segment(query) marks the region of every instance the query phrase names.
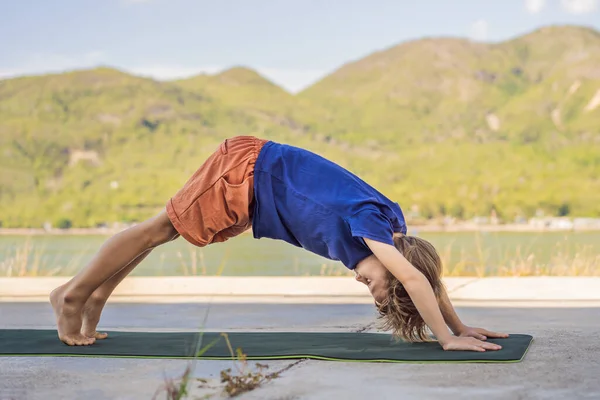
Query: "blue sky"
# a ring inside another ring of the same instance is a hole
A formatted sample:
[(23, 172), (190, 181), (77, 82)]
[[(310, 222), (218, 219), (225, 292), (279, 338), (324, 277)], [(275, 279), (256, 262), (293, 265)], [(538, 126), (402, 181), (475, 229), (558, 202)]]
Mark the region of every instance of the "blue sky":
[(0, 78), (107, 65), (159, 79), (186, 77), (202, 72), (212, 73), (233, 66), (243, 65), (253, 68), (290, 91), (298, 91), (347, 62), (402, 42), (427, 36), (454, 36), (494, 42), (508, 39), (545, 25), (570, 24), (589, 26), (600, 30), (600, 0), (275, 0), (0, 0)]

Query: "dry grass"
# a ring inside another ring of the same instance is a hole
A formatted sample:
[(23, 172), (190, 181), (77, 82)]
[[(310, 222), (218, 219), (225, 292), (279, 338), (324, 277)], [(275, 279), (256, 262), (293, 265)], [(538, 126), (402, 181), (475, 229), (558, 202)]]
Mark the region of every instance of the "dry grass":
[[(185, 260), (181, 251), (177, 251), (177, 256), (180, 263), (182, 274), (186, 276), (207, 275), (207, 269), (205, 261), (204, 252), (201, 248), (193, 247), (189, 246), (189, 264)], [(230, 251), (226, 249), (223, 257), (219, 263), (215, 275), (220, 276), (223, 274), (229, 257)]]
[(81, 260), (85, 254), (85, 251), (80, 252), (70, 259), (65, 263), (59, 261), (61, 255), (55, 255), (54, 258), (46, 257), (46, 250), (45, 246), (34, 246), (29, 236), (21, 246), (7, 249), (4, 254), (0, 254), (0, 276), (13, 277), (11, 276), (20, 277), (27, 276), (31, 277), (42, 276), (54, 276), (66, 271), (74, 271), (81, 264)]
[[(234, 397), (246, 392), (254, 390), (262, 384), (278, 377), (282, 371), (278, 371), (271, 373), (264, 373), (270, 367), (265, 364), (255, 363), (256, 371), (251, 370), (248, 365), (247, 357), (243, 352), (241, 348), (238, 348), (234, 351), (230, 342), (227, 334), (223, 333), (220, 335), (224, 337), (234, 363), (235, 373), (231, 368), (220, 371), (220, 381), (223, 385), (223, 391), (230, 397)], [(201, 379), (201, 384), (205, 383)]]
[(473, 276), (480, 277), (499, 276), (510, 277), (533, 276), (600, 276), (600, 254), (594, 251), (593, 246), (576, 246), (574, 250), (561, 242), (556, 243), (552, 250), (548, 261), (537, 260), (535, 255), (530, 246), (526, 248), (518, 245), (513, 253), (506, 251), (499, 260), (494, 262), (494, 268), (487, 267), (491, 264), (490, 248), (484, 249), (480, 242), (477, 238), (475, 255), (468, 254), (461, 247), (459, 261), (451, 262), (451, 256), (452, 244), (448, 245), (439, 252), (444, 266), (445, 276)]
[[(211, 342), (203, 346), (204, 331), (210, 310), (210, 303), (204, 315), (200, 330), (200, 334), (196, 343), (194, 360), (189, 363), (180, 378), (174, 379), (166, 379), (163, 385), (159, 387), (153, 396), (153, 400), (158, 399), (160, 395), (164, 394), (166, 400), (180, 400), (186, 398), (190, 395), (190, 385), (192, 381), (198, 384), (198, 388), (209, 389), (221, 389), (222, 393), (230, 397), (234, 397), (257, 388), (264, 383), (276, 378), (283, 372), (304, 360), (297, 361), (278, 371), (270, 373), (264, 373), (270, 367), (264, 364), (256, 363), (256, 371), (249, 368), (247, 357), (239, 347), (234, 351), (227, 333), (222, 333)], [(230, 368), (220, 371), (220, 379), (221, 387), (210, 386), (207, 379), (200, 378), (192, 380), (195, 364), (208, 350), (218, 343), (223, 338), (229, 350), (235, 371)], [(212, 397), (215, 393), (206, 395), (202, 398)]]
[[(247, 392), (251, 391), (268, 382), (278, 377), (284, 372), (303, 361), (299, 360), (275, 372), (267, 373), (269, 366), (265, 364), (255, 363), (254, 370), (249, 364), (246, 355), (240, 347), (234, 351), (227, 333), (221, 333), (220, 337), (216, 339), (201, 349), (197, 349), (195, 361), (222, 338), (224, 339), (230, 352), (233, 364), (233, 368), (228, 368), (220, 371), (220, 386), (211, 385), (207, 379), (202, 378), (192, 379), (193, 367), (193, 362), (188, 365), (179, 379), (165, 379), (165, 382), (156, 392), (153, 399), (157, 399), (159, 395), (164, 394), (166, 400), (180, 400), (190, 396), (190, 384), (193, 382), (198, 384), (198, 388), (216, 390), (228, 397), (235, 397)], [(203, 398), (209, 398), (219, 393), (206, 394)], [(200, 337), (199, 344), (203, 340)]]
[[(550, 256), (545, 260), (537, 259), (533, 250), (533, 245), (525, 246), (518, 246), (514, 249), (507, 249), (499, 258), (491, 256), (492, 248), (482, 246), (480, 237), (476, 236), (475, 251), (467, 252), (465, 247), (460, 248), (458, 257), (452, 255), (456, 245), (451, 243), (438, 250), (443, 261), (446, 276), (474, 276), (478, 277), (497, 276), (600, 276), (600, 254), (591, 246), (570, 246), (564, 242), (557, 242), (550, 250)], [(81, 261), (88, 251), (82, 251), (69, 258), (60, 254), (48, 255), (44, 245), (33, 245), (31, 238), (27, 238), (20, 246), (6, 248), (0, 255), (0, 275), (9, 277), (66, 275), (72, 273), (81, 267)], [(182, 276), (201, 276), (208, 275), (208, 268), (203, 249), (190, 247), (187, 257), (180, 251), (176, 253), (179, 264), (179, 271)], [(328, 261), (322, 263), (317, 276), (353, 276), (352, 272), (339, 263)], [(217, 267), (215, 275), (220, 276), (226, 269), (230, 253), (227, 249)], [(299, 259), (295, 256), (292, 262), (292, 276), (308, 276), (309, 272), (303, 272), (299, 266)], [(165, 253), (161, 252), (159, 256), (158, 276), (164, 271)]]
[[(181, 251), (177, 251), (177, 256), (181, 273), (184, 276), (204, 276), (208, 275), (204, 252), (201, 248), (190, 247), (187, 260)], [(354, 274), (342, 265), (334, 262), (326, 262), (321, 264), (318, 276), (353, 276)], [(215, 276), (221, 276), (226, 268), (230, 253), (229, 250), (225, 250), (223, 257), (219, 262)], [(294, 256), (292, 266), (293, 276), (310, 276), (309, 271), (302, 274), (298, 266), (299, 262), (298, 258)], [(161, 259), (164, 259), (164, 253), (161, 253)], [(162, 260), (161, 267), (162, 269)]]

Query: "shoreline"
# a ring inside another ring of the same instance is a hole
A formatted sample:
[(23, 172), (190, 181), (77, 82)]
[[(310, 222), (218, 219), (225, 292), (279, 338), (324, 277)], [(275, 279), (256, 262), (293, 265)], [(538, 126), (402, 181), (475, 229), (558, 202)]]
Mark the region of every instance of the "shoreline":
[[(481, 232), (531, 233), (570, 232), (600, 232), (600, 227), (580, 227), (576, 228), (542, 227), (533, 225), (523, 224), (479, 225), (481, 224), (458, 224), (454, 225), (410, 225), (408, 229), (409, 234), (424, 232), (431, 233)], [(95, 235), (110, 236), (118, 233), (129, 227), (119, 228), (120, 229), (104, 228), (85, 228), (53, 229), (47, 230), (40, 228), (0, 228), (0, 236), (78, 236)], [(250, 229), (242, 234), (252, 234)]]

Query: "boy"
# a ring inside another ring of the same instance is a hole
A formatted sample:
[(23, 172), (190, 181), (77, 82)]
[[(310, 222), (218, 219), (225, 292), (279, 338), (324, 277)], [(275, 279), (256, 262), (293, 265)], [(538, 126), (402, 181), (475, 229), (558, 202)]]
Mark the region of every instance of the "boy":
[(392, 330), (395, 335), (411, 341), (425, 340), (427, 325), (444, 349), (481, 351), (501, 349), (498, 345), (483, 341), (487, 337), (504, 337), (508, 335), (465, 326), (456, 315), (441, 283), (441, 261), (432, 245), (422, 239), (406, 236), (406, 224), (400, 207), (356, 176), (334, 163), (306, 150), (248, 136), (240, 136), (223, 141), (219, 147), (167, 204), (166, 209), (156, 216), (115, 235), (106, 242), (88, 265), (71, 280), (51, 293), (50, 300), (56, 315), (59, 339), (69, 345), (89, 345), (107, 336), (96, 331), (102, 309), (113, 290), (154, 248), (182, 236), (197, 247), (225, 241), (253, 227), (254, 238), (265, 237), (284, 241), (333, 260), (339, 260), (356, 274), (356, 280), (367, 285), (376, 303), (384, 328)]

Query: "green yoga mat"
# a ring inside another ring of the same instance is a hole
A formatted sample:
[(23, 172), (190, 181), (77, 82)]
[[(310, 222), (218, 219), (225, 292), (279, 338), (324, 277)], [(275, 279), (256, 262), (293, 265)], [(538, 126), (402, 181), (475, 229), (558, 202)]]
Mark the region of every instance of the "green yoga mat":
[[(377, 362), (441, 362), (445, 363), (468, 362), (518, 362), (523, 359), (532, 340), (530, 335), (515, 334), (505, 339), (490, 339), (489, 341), (502, 345), (504, 349), (497, 351), (488, 351), (483, 353), (460, 351), (443, 351), (438, 343), (409, 343), (393, 341), (390, 335), (373, 333), (259, 332), (230, 332), (226, 334), (234, 350), (240, 348), (251, 360), (282, 359), (298, 359), (305, 358), (338, 361)], [(70, 347), (60, 342), (55, 330), (37, 330), (15, 329), (13, 330), (0, 330), (0, 356), (74, 356), (97, 357), (164, 358), (194, 358), (200, 340), (200, 348), (210, 346), (199, 358), (204, 359), (232, 359), (231, 353), (224, 338), (220, 333), (210, 332), (204, 334), (189, 332), (109, 332), (109, 338), (97, 342), (91, 346)]]

